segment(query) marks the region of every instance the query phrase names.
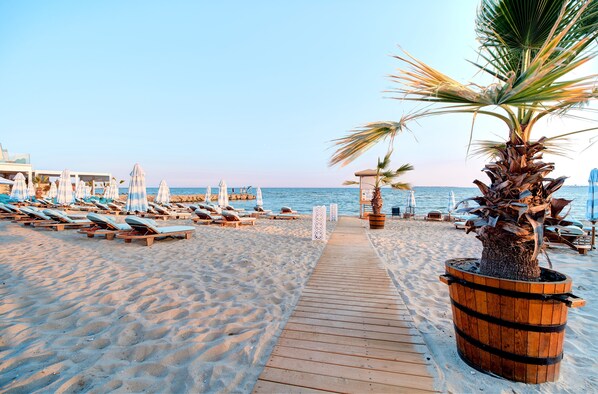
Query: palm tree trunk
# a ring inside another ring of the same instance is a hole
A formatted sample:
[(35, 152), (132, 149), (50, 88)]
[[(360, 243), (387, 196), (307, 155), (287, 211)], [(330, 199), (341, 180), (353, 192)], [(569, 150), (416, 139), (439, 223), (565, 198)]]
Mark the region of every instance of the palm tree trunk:
[(534, 281), (540, 277), (540, 270), (537, 258), (533, 258), (534, 250), (534, 242), (522, 242), (520, 238), (512, 234), (489, 226), (486, 226), (478, 230), (477, 237), (482, 243), (483, 247), (479, 273), (483, 275), (508, 279)]
[(381, 212), (383, 203), (380, 188), (375, 188), (373, 194), (372, 200), (371, 201), (372, 209), (374, 214), (380, 214)]

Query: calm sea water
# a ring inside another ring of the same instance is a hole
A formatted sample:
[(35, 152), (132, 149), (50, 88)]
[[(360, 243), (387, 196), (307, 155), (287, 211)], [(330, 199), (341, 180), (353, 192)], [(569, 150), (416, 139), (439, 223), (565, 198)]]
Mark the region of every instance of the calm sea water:
[[(328, 205), (332, 203), (338, 204), (339, 214), (350, 215), (358, 215), (359, 211), (358, 199), (359, 191), (355, 188), (262, 188), (263, 199), (265, 209), (278, 210), (283, 206), (288, 206), (301, 213), (311, 213), (313, 205)], [(453, 191), (457, 202), (466, 198), (477, 196), (477, 188), (439, 187), (415, 187), (416, 205), (416, 214), (424, 215), (431, 210), (440, 210), (447, 213), (449, 191)], [(574, 200), (571, 205), (571, 215), (578, 219), (584, 219), (587, 194), (587, 188), (582, 186), (563, 186), (556, 196)], [(384, 203), (383, 212), (390, 214), (392, 206), (399, 206), (404, 211), (409, 192), (384, 188), (382, 192)], [(204, 194), (206, 188), (171, 188), (171, 194), (181, 195)], [(249, 201), (230, 201), (233, 206), (247, 209), (251, 209), (255, 204), (255, 200)], [(157, 195), (158, 188), (147, 188), (148, 194)], [(211, 193), (217, 193), (218, 189), (214, 186)], [(127, 188), (121, 188), (120, 192), (125, 193)]]

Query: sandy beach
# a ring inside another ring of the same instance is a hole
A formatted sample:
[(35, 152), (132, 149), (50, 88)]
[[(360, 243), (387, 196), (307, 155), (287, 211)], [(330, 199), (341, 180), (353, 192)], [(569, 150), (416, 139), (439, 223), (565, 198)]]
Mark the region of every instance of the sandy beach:
[(481, 244), (472, 233), (467, 235), (463, 230), (456, 230), (451, 223), (396, 220), (388, 220), (385, 231), (368, 230), (369, 237), (382, 259), (412, 315), (417, 327), (422, 334), (436, 362), (439, 382), (444, 391), (455, 393), (537, 393), (577, 393), (598, 391), (598, 345), (594, 339), (598, 328), (598, 257), (595, 251), (584, 257), (569, 249), (549, 249), (549, 254), (555, 269), (572, 277), (574, 286), (574, 294), (585, 299), (588, 303), (584, 308), (570, 309), (565, 339), (564, 352), (559, 381), (540, 385), (528, 385), (491, 377), (470, 368), (459, 358), (456, 348), (447, 286), (438, 280), (438, 276), (444, 273), (444, 261), (451, 258), (468, 257), (478, 257), (481, 253)]
[[(89, 239), (73, 231), (56, 232), (26, 228), (5, 220), (0, 222), (0, 300), (0, 386), (4, 392), (201, 392), (250, 392), (276, 340), (276, 336), (291, 312), (309, 275), (322, 252), (325, 244), (311, 241), (311, 220), (282, 221), (260, 220), (256, 226), (236, 229), (197, 225), (196, 234), (189, 240), (163, 240), (148, 248), (139, 243), (125, 244), (120, 240)], [(179, 221), (159, 225), (183, 224)]]

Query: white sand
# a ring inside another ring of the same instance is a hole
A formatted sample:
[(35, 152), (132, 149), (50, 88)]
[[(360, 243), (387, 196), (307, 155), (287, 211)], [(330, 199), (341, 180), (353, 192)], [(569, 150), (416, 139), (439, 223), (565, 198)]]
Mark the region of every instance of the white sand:
[(558, 382), (539, 385), (530, 385), (508, 382), (476, 371), (467, 366), (459, 357), (456, 350), (447, 286), (438, 281), (438, 276), (444, 273), (444, 261), (451, 258), (468, 257), (480, 257), (481, 245), (473, 234), (466, 235), (464, 231), (456, 230), (450, 223), (398, 220), (387, 220), (386, 230), (368, 230), (369, 236), (401, 291), (404, 299), (436, 362), (440, 386), (443, 390), (456, 393), (530, 393), (534, 392), (557, 393), (569, 393), (598, 392), (598, 252), (594, 251), (585, 257), (569, 249), (550, 249), (550, 256), (555, 269), (572, 277), (574, 294), (586, 299), (588, 305), (579, 309), (570, 309), (564, 348), (565, 353)]
[[(73, 230), (58, 232), (30, 229), (5, 221), (0, 223), (0, 391), (15, 392), (104, 392), (115, 390), (122, 392), (247, 392), (251, 390), (275, 342), (282, 325), (288, 318), (303, 286), (322, 252), (325, 244), (311, 241), (311, 220), (305, 219), (296, 221), (259, 220), (256, 226), (237, 229), (198, 225), (192, 240), (163, 240), (147, 248), (141, 243), (124, 244), (122, 240), (89, 239)], [(159, 222), (159, 225), (187, 224), (180, 222)]]

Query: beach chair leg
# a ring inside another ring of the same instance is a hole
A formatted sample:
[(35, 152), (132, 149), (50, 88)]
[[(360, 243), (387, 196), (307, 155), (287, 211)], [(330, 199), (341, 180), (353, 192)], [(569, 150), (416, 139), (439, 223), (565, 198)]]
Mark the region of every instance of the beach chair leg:
[(185, 233), (185, 237), (183, 238), (187, 239), (190, 239), (191, 237), (191, 233)]
[(65, 227), (64, 225), (56, 225), (55, 228), (56, 231), (63, 231)]
[(94, 234), (92, 233), (87, 233), (87, 237), (90, 238), (94, 238)]
[(115, 236), (115, 234), (113, 233), (109, 233), (105, 235), (107, 240), (113, 240)]
[(131, 243), (132, 241), (132, 239), (130, 238), (124, 238), (124, 242), (127, 243)]
[(147, 237), (149, 238), (145, 238), (146, 246), (151, 246), (154, 242), (154, 237)]

